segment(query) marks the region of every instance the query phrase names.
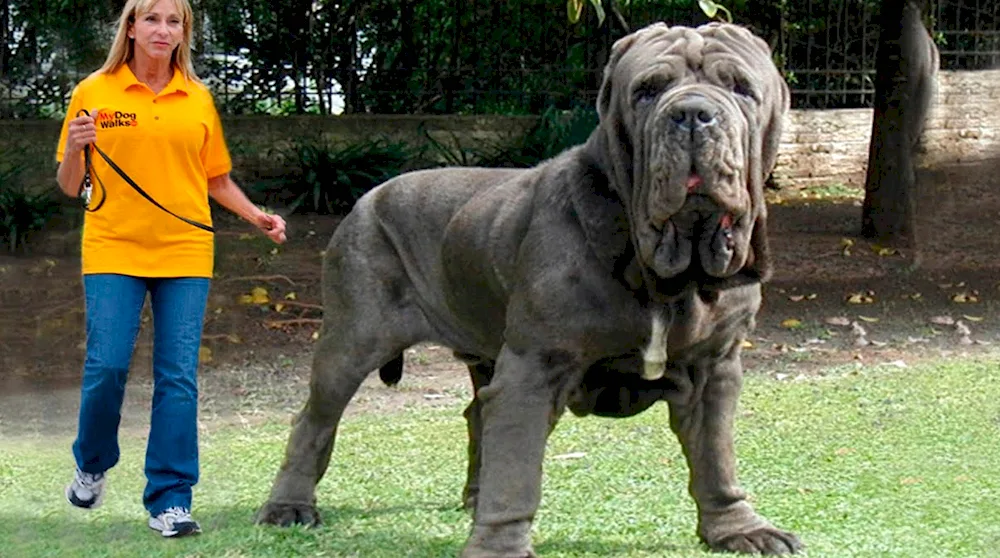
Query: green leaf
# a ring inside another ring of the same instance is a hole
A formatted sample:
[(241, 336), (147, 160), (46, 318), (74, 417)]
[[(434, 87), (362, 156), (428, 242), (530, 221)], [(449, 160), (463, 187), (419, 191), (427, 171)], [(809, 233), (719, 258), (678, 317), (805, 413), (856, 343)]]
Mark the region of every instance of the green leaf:
[(718, 11), (719, 6), (711, 0), (699, 0), (698, 2), (699, 6), (705, 15), (710, 18), (715, 18)]
[(590, 0), (591, 5), (594, 7), (598, 17), (599, 26), (603, 24), (605, 17), (605, 12), (601, 0)]
[(569, 22), (574, 24), (578, 22), (580, 18), (584, 4), (584, 0), (567, 0), (567, 14)]
[(732, 17), (731, 13), (728, 9), (712, 0), (699, 0), (698, 3), (702, 11), (710, 18), (715, 19), (721, 10), (725, 15), (722, 19), (730, 23), (732, 22)]

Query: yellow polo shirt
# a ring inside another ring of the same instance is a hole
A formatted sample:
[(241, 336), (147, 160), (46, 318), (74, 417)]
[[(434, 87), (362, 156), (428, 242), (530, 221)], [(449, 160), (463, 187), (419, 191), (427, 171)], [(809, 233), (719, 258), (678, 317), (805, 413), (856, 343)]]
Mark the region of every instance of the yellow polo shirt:
[[(231, 171), (231, 160), (211, 93), (202, 84), (187, 81), (176, 69), (170, 83), (158, 94), (139, 82), (127, 65), (110, 74), (95, 73), (84, 79), (74, 88), (58, 144), (56, 160), (62, 162), (69, 123), (80, 109), (97, 109), (97, 145), (153, 199), (180, 216), (208, 225), (212, 223), (208, 193), (208, 179)], [(214, 235), (180, 220), (153, 205), (124, 181), (96, 152), (91, 152), (94, 171), (107, 188), (107, 199), (99, 211), (86, 213), (82, 241), (82, 274), (113, 273), (147, 277), (213, 277)], [(92, 178), (93, 190), (92, 207), (101, 202), (102, 192), (96, 179)]]

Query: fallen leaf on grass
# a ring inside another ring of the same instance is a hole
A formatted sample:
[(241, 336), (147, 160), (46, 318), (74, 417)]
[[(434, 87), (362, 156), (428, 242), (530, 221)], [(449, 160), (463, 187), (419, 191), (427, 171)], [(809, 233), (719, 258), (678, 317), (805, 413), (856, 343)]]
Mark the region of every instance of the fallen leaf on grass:
[(208, 347), (202, 345), (199, 349), (199, 361), (202, 363), (212, 363), (212, 350)]
[(556, 455), (551, 458), (554, 460), (560, 460), (579, 459), (584, 457), (588, 454), (585, 452), (571, 452), (569, 453)]
[(255, 287), (250, 294), (240, 295), (239, 300), (240, 304), (249, 305), (254, 304), (259, 305), (268, 304), (270, 300), (267, 289), (260, 287)]
[(951, 300), (956, 303), (973, 303), (978, 302), (978, 297), (972, 294), (964, 293), (960, 293), (952, 296)]
[(963, 315), (963, 319), (964, 318), (972, 322), (980, 322), (984, 319), (983, 317), (967, 315)]
[(792, 318), (794, 319), (787, 319), (781, 322), (781, 327), (788, 329), (794, 329), (798, 328), (802, 326), (802, 322), (800, 320)]
[(825, 323), (829, 325), (837, 326), (841, 326), (845, 327), (850, 325), (850, 320), (845, 317), (829, 317), (825, 319)]
[(867, 331), (859, 324), (856, 322), (851, 322), (852, 333), (859, 337), (864, 337), (867, 335)]
[(842, 255), (847, 256), (851, 256), (851, 248), (855, 244), (853, 240), (846, 238), (841, 239)]
[(906, 477), (900, 480), (900, 484), (905, 485), (912, 485), (921, 483), (922, 479), (914, 477)]
[(949, 316), (935, 316), (928, 319), (932, 324), (941, 325), (954, 325), (955, 322), (954, 319)]
[(750, 349), (754, 348), (754, 344), (750, 341), (749, 340), (745, 340), (741, 343), (741, 347), (745, 349)]
[(866, 293), (852, 293), (847, 297), (846, 301), (851, 304), (870, 304), (874, 302), (874, 298), (870, 295)]
[(875, 323), (879, 321), (879, 318), (874, 317), (870, 317), (862, 315), (858, 315), (858, 318), (862, 320), (863, 321), (870, 323)]
[(276, 305), (275, 303), (274, 309), (275, 311), (280, 313), (285, 307), (285, 305), (281, 303), (277, 303)]
[(895, 248), (883, 247), (876, 244), (872, 244), (871, 247), (872, 251), (876, 253), (880, 257), (888, 256), (898, 254), (898, 252)]
[(311, 336), (311, 339), (315, 341), (316, 340), (318, 340), (320, 336), (319, 331), (314, 331)]
[(297, 300), (297, 294), (294, 292), (289, 292), (283, 297), (287, 300), (293, 301)]

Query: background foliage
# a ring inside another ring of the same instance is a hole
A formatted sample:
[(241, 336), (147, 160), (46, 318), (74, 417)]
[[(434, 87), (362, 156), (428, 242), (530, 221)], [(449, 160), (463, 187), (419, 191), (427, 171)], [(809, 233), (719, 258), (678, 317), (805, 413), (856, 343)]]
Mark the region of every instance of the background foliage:
[[(583, 9), (580, 22), (570, 23), (565, 0), (287, 0), (192, 0), (196, 15), (195, 47), (199, 72), (216, 93), (223, 110), (229, 113), (471, 113), (542, 114), (548, 107), (569, 108), (593, 101), (601, 68), (613, 41), (629, 31), (655, 21), (694, 25), (708, 20), (695, 0), (616, 0), (621, 16), (599, 19), (596, 9)], [(725, 3), (734, 21), (747, 25), (771, 42), (777, 62), (796, 90), (795, 104), (801, 107), (842, 107), (871, 106), (880, 0), (731, 0)], [(35, 117), (61, 114), (72, 84), (101, 64), (121, 0), (0, 0), (0, 117)], [(981, 0), (931, 0), (927, 19), (941, 47), (944, 68), (973, 69), (996, 66), (1000, 60), (1000, 3)], [(607, 13), (611, 13), (612, 0), (600, 0)]]

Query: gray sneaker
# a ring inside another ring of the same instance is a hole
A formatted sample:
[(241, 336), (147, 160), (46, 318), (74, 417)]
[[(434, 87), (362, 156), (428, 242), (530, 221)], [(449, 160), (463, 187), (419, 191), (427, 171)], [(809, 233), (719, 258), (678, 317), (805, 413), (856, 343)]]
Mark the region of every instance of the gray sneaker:
[(162, 512), (157, 516), (149, 518), (149, 527), (160, 532), (163, 537), (181, 537), (196, 534), (201, 532), (200, 525), (192, 519), (189, 510), (179, 507), (172, 507)]
[(67, 487), (65, 491), (65, 495), (68, 502), (77, 507), (87, 509), (93, 509), (99, 507), (103, 499), (103, 495), (106, 479), (104, 473), (93, 474), (84, 472), (77, 467), (73, 481)]

